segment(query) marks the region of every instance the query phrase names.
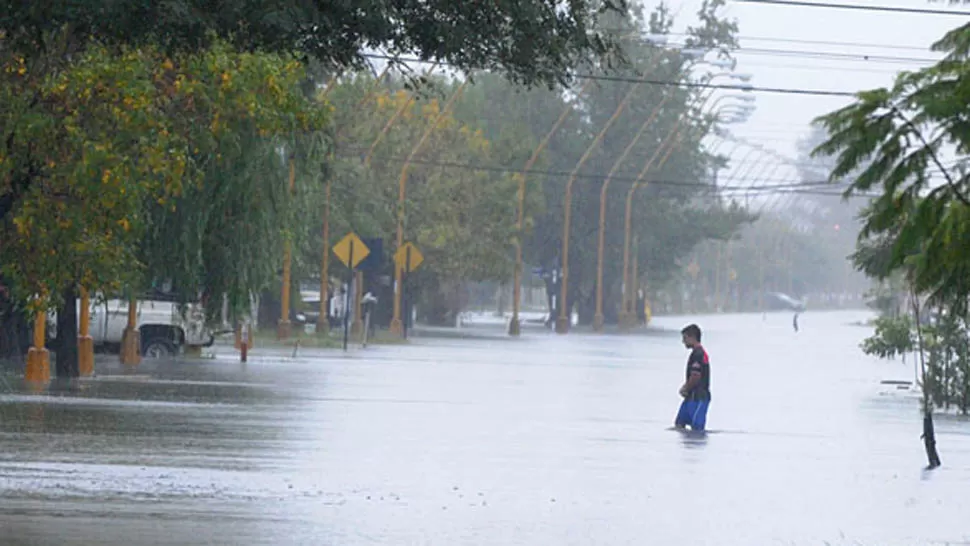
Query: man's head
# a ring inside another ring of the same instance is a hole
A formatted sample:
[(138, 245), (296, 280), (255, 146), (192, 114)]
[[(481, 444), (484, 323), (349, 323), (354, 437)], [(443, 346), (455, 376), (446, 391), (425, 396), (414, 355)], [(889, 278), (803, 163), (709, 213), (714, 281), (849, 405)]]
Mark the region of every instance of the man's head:
[(699, 327), (695, 324), (690, 324), (682, 329), (682, 340), (685, 346), (689, 349), (691, 349), (700, 344), (702, 335)]

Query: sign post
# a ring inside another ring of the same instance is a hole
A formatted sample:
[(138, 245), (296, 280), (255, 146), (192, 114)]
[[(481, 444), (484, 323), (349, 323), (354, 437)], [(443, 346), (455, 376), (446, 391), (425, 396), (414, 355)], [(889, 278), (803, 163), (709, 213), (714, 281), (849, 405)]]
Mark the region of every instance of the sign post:
[[(343, 324), (343, 350), (346, 351), (348, 347), (349, 325), (350, 298), (352, 285), (354, 278), (354, 267), (350, 265), (347, 281), (347, 289), (345, 292), (345, 296)], [(349, 242), (349, 263), (353, 265), (354, 251), (354, 242), (351, 238)]]
[(354, 273), (357, 266), (362, 261), (370, 254), (370, 250), (356, 234), (352, 232), (349, 233), (334, 246), (333, 250), (338, 259), (348, 267), (347, 286), (345, 293), (345, 297), (343, 323), (344, 330), (343, 341), (343, 350), (346, 351), (348, 347), (349, 329), (349, 315), (351, 300), (351, 290), (353, 283)]
[(407, 339), (408, 331), (412, 316), (410, 305), (411, 301), (410, 294), (408, 290), (410, 277), (411, 257), (411, 251), (412, 245), (406, 246), (405, 270), (406, 275), (402, 276), (402, 295), (405, 299), (404, 308), (403, 335), (404, 339)]
[(403, 308), (402, 332), (404, 339), (407, 339), (407, 332), (411, 317), (410, 302), (411, 298), (406, 288), (410, 273), (417, 269), (424, 260), (423, 256), (416, 246), (409, 242), (400, 247), (396, 252), (394, 256), (394, 260), (396, 265), (402, 272), (400, 289), (404, 305)]

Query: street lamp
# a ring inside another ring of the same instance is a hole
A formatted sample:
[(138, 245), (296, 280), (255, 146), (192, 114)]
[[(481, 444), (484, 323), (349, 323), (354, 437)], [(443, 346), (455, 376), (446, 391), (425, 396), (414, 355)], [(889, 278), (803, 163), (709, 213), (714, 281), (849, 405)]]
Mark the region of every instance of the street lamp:
[[(397, 216), (396, 247), (399, 251), (404, 246), (404, 230), (406, 189), (409, 170), (411, 164), (429, 138), (432, 133), (439, 125), (442, 117), (449, 114), (456, 100), (461, 96), (469, 81), (465, 79), (456, 89), (426, 129), (419, 140), (411, 150), (401, 169), (399, 177), (399, 191)], [(403, 334), (403, 325), (401, 316), (403, 281), (403, 267), (395, 263), (395, 275), (393, 309), (392, 318), (390, 325), (391, 333), (398, 336)]]
[[(561, 269), (560, 294), (558, 303), (559, 311), (555, 324), (555, 331), (560, 334), (568, 333), (571, 323), (571, 311), (568, 300), (569, 260), (569, 240), (570, 236), (572, 187), (578, 175), (579, 171), (585, 164), (610, 128), (620, 115), (642, 83), (635, 83), (631, 88), (583, 154), (572, 171), (566, 185), (564, 200), (564, 212), (562, 238), (562, 247), (560, 257)], [(659, 62), (659, 55), (656, 61)]]
[[(509, 324), (509, 336), (518, 336), (521, 332), (521, 325), (519, 315), (521, 303), (521, 289), (523, 266), (522, 239), (524, 231), (524, 226), (526, 186), (526, 175), (538, 159), (550, 140), (573, 110), (574, 102), (570, 102), (566, 106), (560, 116), (540, 142), (517, 176), (519, 185), (518, 191), (517, 234), (515, 241), (516, 255), (513, 284), (513, 306), (512, 317)], [(658, 47), (664, 47), (667, 43), (667, 35), (647, 35), (647, 41)], [(652, 72), (658, 65), (662, 58), (659, 53), (654, 57), (647, 73)], [(590, 79), (584, 85), (578, 93), (581, 96), (594, 80)], [(567, 198), (570, 197), (571, 182), (567, 186)], [(631, 89), (631, 94), (637, 86)]]
[[(658, 166), (662, 168), (677, 143), (670, 140), (675, 137), (679, 139), (680, 125), (686, 120), (688, 112), (685, 112), (672, 129), (654, 155), (647, 162), (635, 180), (627, 194), (626, 203), (624, 231), (624, 246), (623, 287), (621, 321), (630, 324), (631, 298), (634, 293), (632, 286), (633, 279), (630, 273), (630, 246), (632, 226), (632, 201), (635, 193), (652, 167), (659, 152), (669, 142), (669, 148)], [(716, 110), (721, 101), (734, 97), (734, 95), (723, 95), (714, 101), (711, 108)], [(707, 78), (708, 83), (718, 77), (732, 77), (729, 73), (713, 74)], [(712, 98), (713, 91), (700, 101), (701, 109)], [(719, 117), (719, 112), (715, 119)]]
[[(513, 308), (509, 326), (509, 336), (519, 336), (521, 332), (521, 325), (519, 317), (521, 297), (521, 289), (523, 266), (523, 257), (522, 240), (524, 229), (526, 186), (526, 177), (528, 172), (533, 166), (550, 140), (573, 110), (574, 102), (568, 102), (559, 117), (535, 149), (521, 170), (516, 176), (518, 180), (517, 234), (515, 239), (516, 257), (513, 284)], [(590, 86), (593, 80), (588, 80), (577, 95), (581, 95)]]
[[(603, 312), (603, 280), (605, 236), (606, 201), (608, 188), (615, 173), (637, 142), (644, 131), (650, 126), (670, 95), (665, 95), (663, 99), (649, 116), (634, 138), (615, 163), (605, 179), (601, 189), (600, 201), (597, 254), (596, 306), (593, 325), (594, 331), (602, 331), (605, 320)], [(750, 104), (743, 107), (754, 109)], [(732, 98), (730, 95), (721, 98)], [(747, 99), (747, 96), (740, 96)]]
[(666, 92), (662, 99), (652, 111), (621, 155), (614, 163), (606, 177), (601, 188), (599, 218), (597, 252), (596, 308), (593, 325), (594, 331), (602, 331), (604, 325), (603, 304), (603, 275), (605, 236), (606, 201), (609, 186), (616, 172), (637, 143), (642, 135), (653, 123), (655, 119), (672, 94)]

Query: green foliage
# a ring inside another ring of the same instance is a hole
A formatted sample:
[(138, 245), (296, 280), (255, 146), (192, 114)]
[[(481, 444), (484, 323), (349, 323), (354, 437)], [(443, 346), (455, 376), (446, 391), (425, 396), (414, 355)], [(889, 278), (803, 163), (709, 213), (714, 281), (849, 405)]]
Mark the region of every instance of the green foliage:
[[(284, 52), (300, 51), (318, 60), (324, 67), (350, 67), (360, 69), (366, 65), (365, 48), (383, 48), (392, 54), (416, 52), (422, 58), (435, 58), (466, 70), (483, 69), (503, 71), (515, 82), (552, 85), (567, 80), (571, 71), (590, 56), (615, 57), (615, 42), (594, 28), (597, 14), (626, 10), (625, 0), (577, 0), (566, 3), (543, 0), (495, 0), (487, 2), (427, 2), (419, 0), (358, 0), (353, 2), (276, 0), (252, 0), (244, 2), (211, 2), (203, 0), (28, 2), (13, 0), (0, 3), (0, 33), (20, 51), (42, 50), (54, 35), (81, 49), (94, 39), (112, 44), (160, 45), (163, 50), (192, 52), (207, 48), (216, 39), (227, 40), (240, 51), (258, 50)], [(61, 38), (64, 28), (70, 32)]]
[(937, 407), (949, 408), (954, 405), (964, 414), (970, 413), (970, 330), (965, 320), (950, 314), (940, 313), (935, 323), (925, 330), (924, 341), (926, 352), (926, 375), (923, 387)]
[[(109, 291), (146, 284), (156, 277), (171, 279), (183, 300), (227, 296), (234, 316), (247, 306), (250, 294), (275, 285), (284, 242), (294, 247), (294, 278), (315, 274), (324, 246), (319, 237), (324, 181), (331, 185), (330, 228), (334, 238), (350, 230), (392, 241), (398, 219), (397, 184), (404, 161), (431, 122), (437, 125), (410, 165), (404, 214), (405, 238), (417, 242), (427, 259), (423, 275), (428, 287), (507, 278), (511, 273), (512, 242), (523, 239), (528, 262), (548, 266), (558, 253), (564, 179), (556, 175), (528, 175), (524, 234), (514, 227), (518, 182), (515, 175), (570, 100), (583, 112), (569, 117), (534, 168), (569, 171), (631, 86), (623, 81), (587, 87), (568, 97), (558, 85), (571, 83), (574, 70), (611, 75), (622, 58), (628, 69), (660, 79), (683, 77), (690, 59), (639, 39), (644, 31), (668, 31), (672, 22), (664, 6), (648, 17), (619, 0), (558, 3), (543, 0), (439, 3), (369, 0), (350, 7), (324, 1), (219, 3), (184, 0), (136, 2), (9, 3), (0, 10), (0, 124), (7, 138), (0, 142), (0, 261), (22, 300), (39, 293), (53, 297), (71, 283)], [(708, 180), (713, 160), (700, 144), (710, 125), (697, 111), (696, 93), (684, 88), (644, 86), (589, 160), (584, 172), (609, 172), (644, 118), (658, 110), (658, 120), (618, 172), (609, 196), (608, 283), (618, 287), (624, 194), (643, 165), (687, 118), (676, 151), (648, 173), (648, 179)], [(641, 254), (650, 254), (646, 275), (663, 279), (677, 258), (706, 236), (726, 236), (745, 220), (739, 211), (717, 206), (699, 210), (694, 199), (713, 190), (694, 187), (638, 192), (635, 204)], [(430, 93), (415, 99), (405, 78), (376, 83), (362, 71), (341, 76), (331, 95), (314, 103), (315, 77), (365, 65), (364, 49), (382, 49), (391, 54), (416, 54), (474, 73), (476, 80), (450, 114), (441, 115), (442, 99), (455, 91), (456, 83), (433, 80)], [(586, 295), (592, 292), (600, 177), (581, 176), (574, 201), (575, 282)], [(735, 24), (715, 16), (723, 0), (709, 0), (700, 8), (700, 25), (687, 30), (693, 47), (726, 48), (734, 43)], [(287, 157), (293, 156), (295, 192), (288, 191)], [(403, 115), (375, 145), (378, 135), (399, 110)]]
[[(268, 277), (250, 278), (262, 259), (234, 252), (249, 244), (257, 251), (269, 248), (261, 233), (235, 247), (222, 240), (233, 259), (209, 258), (195, 243), (203, 239), (211, 250), (216, 243), (208, 235), (230, 226), (209, 222), (209, 218), (228, 215), (224, 194), (243, 198), (243, 207), (235, 210), (237, 226), (245, 214), (253, 214), (258, 194), (240, 193), (231, 178), (255, 149), (275, 150), (281, 136), (322, 128), (327, 112), (304, 98), (298, 86), (304, 76), (299, 62), (285, 56), (257, 53), (238, 53), (218, 43), (207, 50), (170, 57), (149, 47), (137, 49), (91, 46), (56, 73), (31, 74), (22, 58), (9, 50), (2, 61), (5, 77), (0, 92), (16, 107), (2, 110), (0, 122), (9, 135), (0, 145), (0, 199), (5, 206), (0, 233), (0, 260), (21, 301), (31, 300), (40, 307), (56, 305), (56, 297), (64, 287), (79, 284), (93, 291), (118, 292), (122, 286), (141, 285), (143, 274), (172, 276), (193, 300), (201, 287), (230, 292), (255, 288)], [(220, 271), (225, 277), (201, 278), (201, 270)], [(290, 223), (284, 215), (277, 224), (285, 229)], [(268, 155), (255, 153), (254, 163)]]
[(970, 328), (965, 320), (952, 314), (939, 312), (932, 321), (921, 328), (922, 347), (919, 346), (914, 320), (908, 315), (879, 317), (876, 321), (874, 335), (864, 340), (861, 346), (865, 353), (883, 358), (891, 358), (922, 350), (925, 370), (921, 380), (924, 393), (928, 401), (937, 407), (948, 409), (954, 406), (965, 415), (970, 411)]
[[(414, 242), (425, 256), (417, 286), (426, 298), (434, 298), (437, 291), (448, 290), (461, 283), (505, 278), (511, 270), (510, 244), (515, 233), (514, 214), (518, 184), (508, 173), (474, 168), (504, 162), (523, 153), (518, 135), (503, 132), (490, 141), (483, 130), (443, 109), (446, 103), (438, 98), (454, 96), (459, 85), (435, 78), (425, 96), (415, 96), (403, 89), (403, 82), (393, 78), (386, 82), (374, 82), (370, 76), (358, 75), (338, 84), (329, 97), (337, 112), (334, 131), (338, 135), (333, 177), (331, 228), (335, 240), (350, 230), (365, 237), (383, 237), (387, 254), (394, 253), (397, 224), (399, 180), (405, 174), (404, 240)], [(429, 129), (427, 141), (415, 148)], [(414, 159), (405, 169), (406, 161), (414, 151)], [(332, 273), (343, 269), (336, 263)], [(319, 242), (319, 231), (314, 230), (315, 240)]]
[(881, 358), (893, 358), (907, 354), (916, 349), (916, 339), (913, 322), (909, 315), (895, 316), (882, 316), (876, 319), (874, 335), (864, 340), (860, 346), (865, 354), (877, 356)]
[(21, 301), (40, 295), (35, 304), (46, 307), (63, 286), (78, 282), (106, 288), (132, 278), (133, 248), (145, 224), (136, 212), (146, 198), (164, 199), (181, 191), (187, 163), (184, 142), (169, 130), (164, 97), (156, 87), (158, 59), (151, 51), (110, 52), (103, 48), (92, 48), (59, 74), (34, 74), (24, 68), (23, 59), (14, 53), (3, 60), (8, 78), (0, 88), (5, 103), (16, 107), (3, 110), (1, 123), (9, 136), (1, 143), (0, 197), (6, 199), (0, 260)]
[(822, 117), (817, 121), (829, 132), (829, 138), (817, 148), (816, 155), (836, 156), (832, 179), (855, 175), (846, 194), (878, 190), (880, 194), (865, 213), (862, 238), (875, 240), (874, 245), (883, 249), (879, 254), (868, 254), (871, 263), (881, 275), (904, 269), (917, 292), (930, 294), (935, 302), (944, 304), (953, 312), (964, 316), (970, 296), (970, 260), (963, 250), (970, 244), (970, 176), (962, 159), (948, 166), (939, 159), (944, 146), (952, 146), (960, 156), (970, 151), (970, 124), (965, 117), (966, 105), (970, 100), (970, 65), (966, 47), (970, 40), (970, 27), (964, 25), (948, 34), (933, 47), (947, 53), (944, 60), (926, 69), (900, 75), (892, 88), (861, 92), (853, 104)]
[[(714, 160), (700, 145), (711, 125), (698, 111), (697, 101), (703, 99), (685, 88), (636, 85), (622, 81), (595, 81), (568, 95), (558, 90), (520, 90), (497, 76), (481, 76), (460, 104), (456, 115), (468, 123), (483, 127), (486, 137), (493, 142), (508, 136), (530, 153), (547, 135), (565, 109), (570, 112), (561, 127), (552, 136), (531, 175), (527, 176), (530, 201), (526, 208), (527, 228), (523, 238), (526, 263), (549, 269), (559, 264), (565, 192), (569, 174), (632, 88), (633, 98), (591, 153), (572, 185), (572, 211), (570, 237), (570, 299), (579, 304), (581, 321), (591, 321), (596, 282), (597, 242), (601, 191), (608, 171), (616, 170), (607, 192), (604, 276), (607, 318), (615, 321), (623, 260), (625, 203), (628, 191), (651, 157), (656, 158), (633, 202), (633, 229), (638, 235), (644, 277), (657, 284), (670, 277), (677, 261), (708, 236), (726, 237), (745, 221), (745, 217), (716, 202), (698, 205), (714, 193), (713, 185), (706, 186)], [(690, 71), (690, 61), (676, 52), (656, 47), (642, 39), (624, 40), (625, 35), (667, 31), (671, 23), (668, 11), (663, 6), (647, 16), (639, 9), (602, 18), (602, 26), (613, 30), (631, 69), (654, 80), (678, 80)], [(720, 2), (706, 4), (699, 16), (701, 26), (690, 29), (692, 43), (701, 47), (728, 46), (733, 38), (733, 25), (714, 16)], [(623, 162), (617, 161), (652, 113), (656, 115)], [(529, 153), (507, 158), (501, 167), (514, 170), (523, 168)], [(594, 66), (590, 73), (607, 76), (617, 74), (607, 66)], [(680, 139), (670, 154), (663, 153), (679, 133)], [(704, 183), (678, 185), (675, 181), (700, 181)]]
[(882, 358), (895, 358), (909, 353), (922, 351), (921, 359), (925, 367), (921, 380), (923, 392), (928, 404), (947, 409), (954, 405), (963, 414), (970, 412), (970, 328), (965, 320), (951, 313), (937, 312), (933, 319), (922, 326), (918, 337), (915, 322), (910, 315), (882, 316), (875, 320), (875, 333), (860, 344), (864, 353)]
[[(171, 279), (183, 300), (192, 301), (201, 293), (205, 299), (226, 294), (233, 317), (249, 309), (250, 295), (276, 284), (284, 240), (292, 240), (298, 249), (308, 244), (298, 227), (317, 220), (321, 208), (320, 187), (328, 146), (322, 130), (326, 123), (329, 110), (301, 93), (300, 84), (305, 76), (299, 63), (290, 57), (265, 54), (238, 54), (224, 48), (216, 48), (180, 62), (176, 81), (191, 91), (191, 104), (182, 105), (184, 131), (192, 135), (192, 161), (199, 168), (198, 182), (173, 201), (150, 203), (147, 213), (152, 226), (141, 246), (140, 256), (154, 277)], [(290, 195), (287, 157), (292, 154), (296, 168), (295, 193)], [(210, 315), (220, 311), (220, 306), (206, 306)]]

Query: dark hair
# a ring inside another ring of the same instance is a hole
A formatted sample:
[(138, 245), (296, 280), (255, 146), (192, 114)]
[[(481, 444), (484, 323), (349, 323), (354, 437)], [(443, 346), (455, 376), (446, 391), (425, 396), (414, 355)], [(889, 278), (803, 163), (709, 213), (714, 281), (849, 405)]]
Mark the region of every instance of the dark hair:
[(700, 327), (695, 324), (690, 324), (682, 329), (681, 333), (690, 336), (698, 342), (700, 343), (702, 335)]

